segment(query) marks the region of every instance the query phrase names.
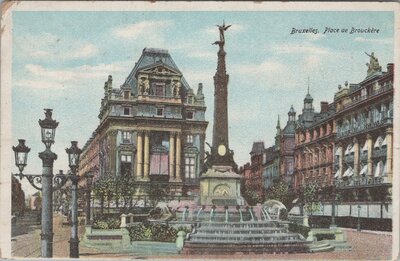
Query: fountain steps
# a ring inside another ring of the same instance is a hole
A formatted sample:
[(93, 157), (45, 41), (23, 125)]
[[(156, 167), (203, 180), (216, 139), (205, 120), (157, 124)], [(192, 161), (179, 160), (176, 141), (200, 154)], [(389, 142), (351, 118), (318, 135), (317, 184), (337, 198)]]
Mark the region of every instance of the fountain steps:
[(296, 233), (292, 233), (288, 231), (287, 222), (277, 221), (250, 221), (248, 222), (200, 222), (185, 244), (183, 249), (183, 253), (192, 254), (223, 254), (239, 252), (248, 253), (280, 253), (309, 252), (309, 242), (305, 241), (304, 237)]
[(188, 241), (183, 248), (182, 253), (187, 255), (194, 254), (230, 254), (241, 253), (246, 254), (251, 253), (260, 254), (267, 253), (271, 254), (278, 253), (304, 253), (309, 252), (309, 248), (310, 242), (302, 241), (278, 242), (255, 243), (241, 242), (232, 243), (196, 242), (196, 243)]
[[(237, 232), (242, 232), (248, 234), (250, 234), (248, 232), (257, 234), (258, 233), (263, 233), (261, 234), (268, 233), (282, 233), (286, 232), (286, 229), (284, 228), (265, 228), (262, 230), (259, 229), (261, 228), (248, 228), (247, 231), (239, 231)], [(215, 232), (215, 229), (209, 228), (201, 228), (201, 230), (199, 229), (197, 233), (197, 234), (202, 233), (211, 233)], [(232, 228), (221, 228), (217, 231), (220, 232), (228, 234), (232, 234)]]

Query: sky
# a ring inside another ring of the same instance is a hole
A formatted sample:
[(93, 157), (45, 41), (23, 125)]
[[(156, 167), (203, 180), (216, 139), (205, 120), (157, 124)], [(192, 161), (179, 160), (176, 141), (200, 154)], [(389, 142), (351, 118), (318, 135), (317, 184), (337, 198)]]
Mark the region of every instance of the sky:
[[(384, 71), (387, 63), (393, 62), (394, 12), (269, 12), (265, 11), (255, 12), (98, 12), (43, 12), (13, 11), (12, 88), (12, 119), (13, 143), (17, 145), (17, 139), (24, 138), (31, 149), (28, 159), (27, 173), (41, 173), (41, 161), (36, 155), (45, 149), (41, 141), (38, 119), (44, 119), (43, 108), (53, 108), (53, 118), (60, 122), (52, 151), (59, 155), (54, 165), (54, 172), (69, 169), (65, 149), (70, 146), (70, 140), (76, 140), (82, 148), (99, 123), (98, 115), (101, 99), (104, 94), (103, 85), (110, 73), (113, 77), (114, 88), (120, 87), (141, 55), (143, 48), (148, 47), (167, 49), (190, 86), (196, 91), (198, 83), (203, 83), (207, 109), (206, 118), (209, 122), (206, 139), (211, 145), (213, 117), (213, 77), (216, 71), (218, 47), (210, 44), (220, 39), (216, 25), (225, 22), (232, 25), (225, 34), (227, 72), (230, 76), (228, 88), (229, 130), (231, 148), (235, 153), (235, 161), (240, 166), (251, 160), (249, 154), (253, 141), (264, 141), (267, 147), (273, 145), (278, 114), (283, 128), (286, 123), (289, 109), (292, 104), (297, 113), (301, 113), (304, 98), (307, 92), (308, 80), (316, 111), (320, 110), (320, 101), (332, 102), (339, 84), (361, 82), (366, 76), (368, 57), (364, 52), (374, 52)], [(341, 29), (353, 28), (378, 28), (380, 33), (342, 33)], [(293, 29), (317, 29), (319, 33), (291, 33)], [(340, 33), (323, 34), (325, 27), (338, 28)], [(35, 192), (24, 180), (23, 189), (29, 193)]]

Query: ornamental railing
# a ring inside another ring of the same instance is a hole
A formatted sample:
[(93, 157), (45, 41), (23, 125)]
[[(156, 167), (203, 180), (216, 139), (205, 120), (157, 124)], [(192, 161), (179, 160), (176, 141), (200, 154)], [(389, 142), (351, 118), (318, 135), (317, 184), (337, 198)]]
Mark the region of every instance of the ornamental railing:
[(352, 177), (345, 180), (335, 180), (334, 183), (336, 187), (350, 187), (367, 186), (378, 185), (386, 183), (385, 181), (385, 177), (374, 177), (368, 176), (366, 177)]

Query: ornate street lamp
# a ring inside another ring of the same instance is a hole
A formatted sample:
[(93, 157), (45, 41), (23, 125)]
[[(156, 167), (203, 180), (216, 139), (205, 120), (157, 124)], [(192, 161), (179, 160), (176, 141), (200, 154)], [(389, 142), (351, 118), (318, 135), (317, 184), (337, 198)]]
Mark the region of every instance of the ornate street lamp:
[(12, 147), (15, 155), (15, 165), (19, 168), (19, 173), (13, 174), (21, 179), (25, 177), (33, 187), (42, 192), (41, 225), (41, 256), (44, 258), (51, 258), (53, 255), (53, 192), (59, 190), (66, 183), (69, 178), (73, 180), (77, 179), (76, 176), (76, 172), (79, 162), (79, 157), (81, 150), (76, 145), (71, 147), (71, 152), (69, 155), (69, 164), (74, 174), (72, 175), (64, 175), (61, 170), (59, 174), (53, 175), (53, 166), (54, 162), (57, 158), (57, 155), (51, 151), (51, 145), (54, 144), (55, 131), (59, 123), (52, 119), (52, 109), (45, 109), (45, 119), (38, 121), (41, 128), (42, 141), (46, 148), (44, 151), (39, 153), (39, 157), (42, 161), (42, 174), (24, 174), (23, 171), (27, 164), (27, 158), (30, 148), (25, 145), (25, 139), (18, 139), (18, 145)]
[(15, 154), (15, 164), (18, 168), (20, 172), (19, 175), (20, 180), (22, 180), (23, 176), (22, 172), (27, 164), (27, 158), (29, 151), (30, 153), (30, 148), (25, 145), (25, 141), (24, 139), (20, 139), (18, 140), (19, 144), (17, 146), (13, 146), (12, 148)]
[(357, 226), (357, 231), (360, 232), (361, 230), (360, 215), (361, 206), (359, 203), (357, 207), (358, 211)]
[(71, 170), (71, 174), (70, 178), (72, 182), (71, 192), (72, 196), (71, 221), (72, 225), (71, 232), (71, 237), (69, 242), (70, 244), (70, 258), (79, 258), (79, 249), (78, 226), (78, 213), (77, 192), (78, 182), (80, 178), (76, 174), (79, 164), (79, 160), (82, 150), (77, 147), (77, 141), (71, 141), (71, 147), (66, 149), (67, 155), (68, 153), (69, 166)]
[(41, 128), (41, 131), (42, 141), (45, 145), (47, 149), (50, 149), (51, 145), (54, 144), (55, 132), (57, 127), (59, 123), (52, 119), (52, 109), (45, 109), (45, 119), (43, 120), (39, 120), (39, 124)]

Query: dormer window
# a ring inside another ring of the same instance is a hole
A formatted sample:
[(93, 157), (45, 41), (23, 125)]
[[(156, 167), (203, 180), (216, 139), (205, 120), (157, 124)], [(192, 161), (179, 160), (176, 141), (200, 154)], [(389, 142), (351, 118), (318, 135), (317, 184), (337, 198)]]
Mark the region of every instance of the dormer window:
[(126, 100), (130, 98), (130, 91), (124, 91), (124, 99), (126, 99)]
[(187, 103), (189, 104), (193, 104), (194, 102), (194, 97), (192, 96), (188, 96), (187, 99)]
[(155, 83), (154, 88), (155, 88), (154, 92), (155, 96), (157, 96), (164, 97), (165, 95), (165, 83)]

